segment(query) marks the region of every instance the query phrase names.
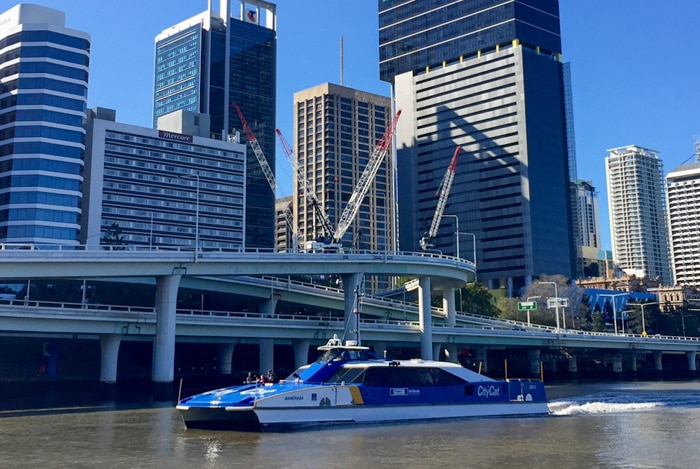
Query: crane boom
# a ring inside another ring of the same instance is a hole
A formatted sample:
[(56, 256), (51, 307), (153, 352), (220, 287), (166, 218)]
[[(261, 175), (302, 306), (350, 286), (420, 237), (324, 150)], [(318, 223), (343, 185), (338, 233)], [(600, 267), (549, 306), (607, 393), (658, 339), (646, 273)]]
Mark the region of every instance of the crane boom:
[(461, 151), (461, 147), (457, 146), (450, 163), (445, 173), (436, 193), (439, 196), (438, 201), (430, 229), (420, 241), (420, 245), (423, 250), (427, 250), (433, 246), (431, 241), (437, 234), (449, 194), (451, 190), (452, 183), (455, 175), (458, 157)]
[(339, 219), (337, 228), (333, 236), (333, 241), (341, 244), (342, 238), (353, 221), (366, 194), (375, 177), (378, 170), (384, 158), (389, 150), (398, 120), (401, 114), (401, 110), (398, 110), (390, 126), (386, 129), (385, 133), (374, 150), (357, 184), (357, 185)]
[[(236, 110), (240, 119), (248, 141), (261, 167), (274, 195), (276, 194), (276, 178), (260, 146), (256, 136), (248, 124), (240, 108), (236, 103), (231, 104)], [(292, 247), (296, 252), (298, 249), (298, 229), (294, 224), (293, 216), (289, 208), (285, 206), (284, 211), (285, 220), (292, 232)]]
[(253, 151), (274, 194), (276, 194), (276, 179), (273, 171), (267, 161), (256, 137), (249, 126), (242, 112), (237, 104), (233, 103), (232, 105), (236, 110), (242, 123), (244, 132), (245, 132), (247, 139)]
[(320, 202), (313, 191), (310, 184), (303, 173), (303, 169), (298, 164), (294, 153), (291, 147), (284, 137), (279, 129), (275, 129), (284, 151), (293, 168), (297, 175), (298, 182), (302, 187), (302, 191), (307, 202), (311, 204), (319, 217), (327, 237), (332, 236), (333, 232), (332, 224), (323, 210)]

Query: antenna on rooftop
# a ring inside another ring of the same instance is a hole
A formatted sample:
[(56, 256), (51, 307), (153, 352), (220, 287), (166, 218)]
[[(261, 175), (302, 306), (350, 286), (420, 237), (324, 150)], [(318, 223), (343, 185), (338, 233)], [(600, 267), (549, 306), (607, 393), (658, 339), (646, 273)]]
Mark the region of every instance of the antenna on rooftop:
[(696, 163), (700, 163), (700, 137), (696, 137), (695, 142), (695, 151)]
[(342, 35), (340, 38), (340, 85), (344, 87), (344, 42), (343, 44), (344, 39)]

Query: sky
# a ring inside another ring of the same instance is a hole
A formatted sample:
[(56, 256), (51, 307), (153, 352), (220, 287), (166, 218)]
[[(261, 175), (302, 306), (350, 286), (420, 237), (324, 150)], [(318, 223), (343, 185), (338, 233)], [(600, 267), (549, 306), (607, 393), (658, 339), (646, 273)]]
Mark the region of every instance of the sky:
[[(635, 145), (658, 151), (666, 174), (683, 163), (694, 162), (694, 141), (700, 137), (700, 27), (700, 0), (560, 0), (560, 8), (563, 60), (571, 63), (578, 178), (593, 182), (599, 196), (602, 248), (611, 249), (605, 175), (605, 158), (611, 148)], [(273, 0), (277, 5), (278, 68), (277, 73), (277, 126), (289, 141), (293, 143), (293, 93), (326, 82), (340, 84), (340, 37), (344, 45), (343, 85), (389, 97), (390, 85), (379, 80), (377, 0)], [(66, 12), (66, 27), (90, 33), (92, 41), (88, 106), (117, 109), (117, 121), (150, 128), (152, 112), (154, 39), (162, 30), (207, 9), (207, 0), (29, 0), (34, 3)], [(292, 172), (278, 144), (277, 157), (278, 197), (291, 194)], [(18, 3), (12, 0), (0, 0), (0, 13)]]

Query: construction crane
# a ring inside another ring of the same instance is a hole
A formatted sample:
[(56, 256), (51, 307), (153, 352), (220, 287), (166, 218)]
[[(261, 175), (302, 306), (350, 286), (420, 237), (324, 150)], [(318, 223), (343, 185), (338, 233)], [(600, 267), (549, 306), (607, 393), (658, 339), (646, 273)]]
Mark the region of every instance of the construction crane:
[(457, 145), (451, 161), (436, 192), (439, 198), (430, 228), (419, 241), (421, 249), (427, 251), (434, 247), (433, 240), (437, 234), (452, 184), (455, 175), (458, 158), (461, 151), (461, 147)]
[[(323, 243), (330, 248), (340, 249), (340, 246), (335, 246), (331, 241), (333, 233), (332, 225), (327, 215), (323, 210), (320, 202), (313, 191), (310, 184), (303, 173), (303, 169), (298, 164), (293, 150), (279, 129), (275, 129), (278, 136), (285, 154), (290, 162), (297, 176), (298, 184), (301, 185), (303, 194), (308, 203), (312, 205), (320, 221), (324, 231), (326, 241)], [(313, 249), (313, 246), (307, 242), (305, 248), (307, 250)]]
[(401, 111), (399, 110), (372, 153), (364, 170), (339, 219), (337, 227), (333, 231), (332, 224), (323, 210), (310, 185), (304, 176), (302, 168), (299, 168), (294, 157), (293, 152), (278, 129), (277, 132), (282, 144), (296, 171), (300, 182), (302, 183), (305, 196), (319, 215), (326, 237), (321, 241), (307, 241), (305, 247), (307, 251), (320, 252), (336, 252), (342, 249), (342, 238), (355, 218), (360, 206), (381, 164), (389, 150)]
[[(248, 141), (261, 167), (274, 195), (276, 194), (276, 178), (260, 146), (256, 136), (248, 124), (240, 108), (237, 104), (233, 103), (232, 106), (236, 109)], [(292, 248), (295, 252), (298, 251), (298, 230), (294, 223), (293, 217), (289, 207), (285, 207), (284, 214), (287, 225), (290, 229), (292, 234)]]
[(398, 120), (401, 114), (401, 110), (398, 110), (392, 122), (375, 148), (359, 180), (357, 185), (340, 217), (332, 242), (337, 243), (342, 243), (342, 238), (353, 221), (366, 194), (375, 177), (378, 170), (389, 150), (395, 131)]

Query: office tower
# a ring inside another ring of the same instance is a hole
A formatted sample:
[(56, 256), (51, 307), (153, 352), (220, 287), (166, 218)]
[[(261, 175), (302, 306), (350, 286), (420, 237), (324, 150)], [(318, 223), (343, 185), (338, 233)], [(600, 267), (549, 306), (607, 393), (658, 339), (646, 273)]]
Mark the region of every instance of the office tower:
[(696, 145), (696, 159), (694, 163), (681, 165), (669, 173), (666, 177), (668, 216), (671, 258), (675, 283), (677, 285), (700, 288), (700, 140)]
[(640, 277), (659, 278), (663, 285), (671, 285), (666, 215), (663, 164), (656, 151), (633, 145), (611, 149), (605, 160), (609, 211), (613, 254), (616, 264), (625, 272)]
[[(210, 0), (208, 10), (165, 30), (155, 38), (154, 126), (159, 116), (181, 109), (208, 114), (211, 119), (211, 129), (214, 138), (225, 139), (236, 129), (241, 129), (242, 125), (232, 103), (239, 106), (255, 134), (273, 172), (275, 168), (276, 50), (276, 5), (260, 0), (222, 0), (218, 11), (214, 10)], [(249, 147), (246, 183), (246, 248), (273, 248), (275, 241), (275, 197), (252, 150)]]
[(292, 227), (293, 229), (293, 219), (288, 219), (288, 215), (293, 217), (293, 196), (291, 195), (276, 199), (276, 235), (275, 246), (278, 251), (285, 252), (290, 252), (294, 250), (293, 240), (294, 242)]
[[(556, 0), (483, 1), (383, 2), (379, 5), (380, 78), (392, 84), (397, 107), (403, 112), (396, 131), (400, 250), (417, 250), (420, 238), (428, 228), (436, 206), (435, 191), (449, 163), (456, 144), (463, 148), (445, 213), (458, 216), (460, 230), (476, 235), (478, 276), (490, 288), (505, 288), (510, 296), (543, 274), (575, 275), (575, 253), (572, 234), (565, 101), (558, 4)], [(456, 254), (455, 225), (443, 222), (434, 245), (444, 254)], [(471, 251), (462, 247), (461, 254)]]
[(209, 119), (207, 115), (180, 110), (159, 118), (158, 129), (140, 127), (115, 122), (116, 111), (98, 108), (88, 113), (84, 192), (86, 196), (82, 219), (81, 242), (88, 245), (120, 244), (156, 247), (182, 247), (190, 249), (240, 249), (244, 248), (245, 173), (245, 146), (240, 143), (210, 138)]
[(30, 4), (20, 4), (0, 15), (0, 151), (0, 241), (7, 243), (30, 243), (76, 245), (78, 239), (85, 130), (82, 125), (86, 115), (90, 38), (89, 34), (65, 28), (65, 13), (52, 9)]
[[(324, 227), (318, 210), (324, 210), (334, 230), (375, 148), (393, 119), (390, 98), (328, 83), (294, 93), (294, 146), (298, 163), (312, 191), (322, 205), (317, 208), (307, 202), (295, 175), (295, 188), (294, 213), (299, 231), (299, 239), (303, 242), (313, 241), (319, 237), (331, 235)], [(382, 163), (354, 220), (343, 237), (343, 243), (346, 248), (367, 251), (395, 251), (394, 187), (392, 158), (390, 153)]]
[(597, 193), (591, 181), (576, 179), (571, 182), (575, 203), (573, 210), (574, 243), (577, 250), (577, 278), (600, 276), (599, 259), (601, 246), (600, 239), (600, 225)]

